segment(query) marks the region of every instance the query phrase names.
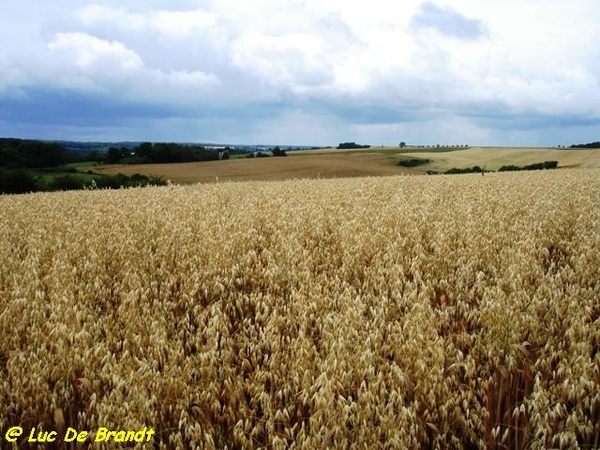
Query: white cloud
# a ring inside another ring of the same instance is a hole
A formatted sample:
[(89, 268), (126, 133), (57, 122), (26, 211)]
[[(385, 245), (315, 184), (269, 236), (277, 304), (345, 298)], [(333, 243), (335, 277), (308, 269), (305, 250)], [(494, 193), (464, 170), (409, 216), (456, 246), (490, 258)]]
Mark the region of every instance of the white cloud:
[(132, 12), (123, 6), (113, 7), (96, 4), (92, 4), (81, 9), (78, 14), (81, 21), (88, 26), (101, 25), (108, 25), (127, 30), (136, 31), (149, 30), (164, 37), (178, 39), (185, 39), (196, 33), (211, 29), (215, 29), (217, 21), (214, 15), (202, 9), (172, 11), (168, 10), (159, 10), (147, 12)]
[(160, 33), (166, 36), (170, 36), (180, 38), (184, 38), (189, 36), (195, 32), (211, 28), (216, 25), (216, 20), (213, 15), (199, 9), (191, 11), (159, 11), (153, 14), (150, 19), (151, 25), (154, 28)]
[(83, 24), (89, 26), (101, 23), (110, 23), (114, 26), (128, 26), (132, 31), (137, 31), (141, 29), (145, 26), (146, 20), (143, 14), (135, 14), (129, 13), (125, 7), (113, 7), (96, 4), (91, 4), (79, 10), (78, 13), (79, 18)]
[(301, 91), (305, 88), (315, 87), (331, 81), (332, 77), (329, 60), (323, 51), (325, 45), (322, 39), (318, 36), (295, 33), (286, 34), (276, 37), (268, 36), (253, 32), (241, 36), (232, 43), (232, 59), (235, 65), (244, 72), (259, 78), (266, 84), (272, 86), (286, 87), (296, 91)]
[(179, 104), (185, 106), (195, 103), (212, 88), (219, 85), (219, 81), (215, 75), (198, 71), (176, 70), (163, 71), (146, 67), (138, 54), (118, 41), (108, 41), (79, 32), (58, 33), (48, 47), (55, 57), (56, 81), (63, 89), (67, 88), (118, 97), (117, 101), (128, 99), (135, 102), (148, 103)]
[(525, 79), (513, 76), (496, 77), (492, 76), (485, 79), (485, 86), (490, 96), (501, 99), (512, 111), (519, 112), (535, 111), (539, 113), (551, 115), (556, 114), (598, 114), (598, 104), (600, 100), (600, 87), (598, 79), (581, 66), (578, 66), (548, 75), (533, 79)]
[(410, 25), (411, 29), (418, 31), (425, 29), (431, 29), (436, 31), (445, 36), (469, 40), (475, 40), (487, 35), (488, 31), (484, 23), (480, 20), (468, 18), (451, 8), (446, 6), (443, 7), (427, 1), (420, 5), (418, 9), (411, 19)]
[(52, 51), (61, 54), (68, 60), (73, 63), (82, 70), (113, 70), (116, 68), (126, 70), (133, 70), (141, 68), (143, 64), (141, 58), (133, 50), (129, 49), (119, 42), (103, 40), (85, 33), (77, 32), (71, 32), (67, 33), (58, 33), (55, 38), (47, 47)]

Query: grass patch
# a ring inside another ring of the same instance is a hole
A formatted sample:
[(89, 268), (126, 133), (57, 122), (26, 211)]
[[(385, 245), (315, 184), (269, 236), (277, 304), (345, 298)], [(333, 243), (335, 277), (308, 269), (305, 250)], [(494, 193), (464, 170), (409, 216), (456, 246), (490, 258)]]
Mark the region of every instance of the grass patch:
[(40, 182), (45, 185), (50, 185), (57, 178), (63, 177), (68, 175), (73, 179), (79, 181), (82, 185), (87, 182), (91, 182), (91, 181), (101, 177), (101, 175), (75, 171), (69, 170), (60, 170), (39, 170), (31, 171), (32, 174), (39, 179)]
[(85, 161), (83, 162), (76, 162), (67, 164), (61, 167), (63, 167), (69, 169), (84, 169), (98, 166), (99, 164), (98, 162), (94, 161)]

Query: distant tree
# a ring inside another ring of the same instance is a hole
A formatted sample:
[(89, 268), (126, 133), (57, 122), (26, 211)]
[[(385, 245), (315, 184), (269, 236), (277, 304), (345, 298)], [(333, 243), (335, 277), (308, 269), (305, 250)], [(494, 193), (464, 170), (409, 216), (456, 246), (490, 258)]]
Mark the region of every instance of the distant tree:
[(169, 184), (170, 183), (161, 176), (151, 176), (148, 182), (148, 185), (157, 186), (165, 186)]
[(287, 156), (285, 150), (282, 149), (278, 146), (277, 146), (272, 149), (273, 156)]
[(119, 163), (121, 159), (123, 156), (123, 152), (119, 149), (115, 147), (110, 147), (106, 158), (106, 162), (109, 164), (114, 164)]
[(544, 168), (544, 163), (540, 162), (541, 163), (536, 163), (523, 166), (523, 170), (543, 170)]
[(23, 169), (17, 169), (15, 170), (0, 170), (0, 194), (20, 194), (42, 190), (37, 178), (30, 173), (30, 171)]
[(67, 154), (60, 144), (53, 142), (46, 142), (31, 140), (9, 139), (2, 139), (0, 142), (0, 166), (16, 168), (22, 167), (31, 168), (36, 168), (55, 167), (65, 163), (67, 160)]
[(86, 159), (90, 161), (100, 162), (101, 158), (98, 151), (97, 150), (93, 150), (89, 152), (88, 153)]
[(55, 191), (74, 190), (78, 190), (83, 188), (83, 184), (82, 180), (75, 176), (67, 174), (55, 177), (49, 184), (49, 189)]
[(522, 170), (522, 168), (514, 165), (504, 165), (499, 168), (499, 172), (512, 171), (518, 171)]
[(16, 148), (11, 146), (7, 146), (0, 148), (0, 166), (9, 167), (17, 167), (21, 165), (20, 157)]
[(569, 147), (573, 148), (578, 148), (595, 149), (600, 148), (600, 141), (597, 141), (593, 142), (585, 144), (574, 144)]
[(357, 144), (354, 142), (343, 142), (345, 143), (340, 143), (337, 148), (340, 149), (363, 149), (370, 148), (370, 145), (363, 145)]
[(477, 165), (476, 166), (464, 168), (452, 168), (443, 172), (446, 174), (459, 174), (478, 173), (482, 173), (483, 175), (484, 169)]
[(19, 145), (18, 149), (25, 166), (31, 168), (55, 167), (64, 163), (66, 159), (65, 157), (65, 153), (62, 148), (58, 143), (53, 143), (34, 141), (24, 141)]
[(558, 161), (547, 161), (526, 165), (522, 167), (511, 165), (507, 165), (500, 167), (499, 172), (509, 171), (533, 170), (542, 170), (546, 169), (547, 170), (556, 169), (558, 166)]
[(149, 142), (145, 142), (136, 147), (135, 149), (135, 153), (142, 158), (149, 157), (152, 155), (153, 148), (153, 144)]
[[(146, 163), (163, 163), (184, 162), (201, 161), (218, 160), (220, 152), (216, 149), (208, 149), (202, 146), (173, 143), (156, 143), (154, 144), (147, 142), (141, 144), (133, 149), (134, 155), (133, 157), (128, 156), (125, 162)], [(229, 154), (233, 149), (224, 148)]]
[(404, 148), (406, 145), (406, 143), (404, 142), (400, 142), (399, 146), (400, 148)]
[(428, 159), (416, 158), (411, 158), (413, 159), (408, 159), (400, 160), (398, 163), (399, 166), (408, 167), (416, 167), (422, 165), (427, 164), (431, 162), (432, 161)]

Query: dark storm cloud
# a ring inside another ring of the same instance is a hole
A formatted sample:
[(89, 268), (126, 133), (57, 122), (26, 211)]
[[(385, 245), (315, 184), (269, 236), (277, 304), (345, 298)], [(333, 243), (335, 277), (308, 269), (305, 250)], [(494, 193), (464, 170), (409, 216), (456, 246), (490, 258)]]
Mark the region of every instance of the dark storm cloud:
[(463, 116), (471, 118), (482, 127), (491, 129), (502, 130), (511, 130), (528, 131), (567, 128), (579, 128), (598, 127), (600, 124), (600, 117), (596, 116), (575, 115), (567, 114), (560, 115), (542, 114), (534, 112), (514, 114), (503, 113), (498, 111), (497, 112), (470, 114), (463, 114)]
[(35, 88), (25, 90), (25, 95), (3, 99), (0, 105), (0, 120), (11, 121), (9, 120), (21, 121), (25, 120), (33, 124), (53, 124), (86, 125), (117, 124), (120, 120), (131, 117), (158, 118), (165, 118), (180, 113), (174, 108), (163, 105), (152, 105), (119, 101), (111, 97), (47, 88)]
[(556, 143), (568, 141), (569, 136), (597, 134), (600, 99), (597, 33), (598, 2), (582, 0), (577, 9), (555, 0), (548, 0), (548, 8), (540, 9), (532, 2), (506, 0), (502, 3), (465, 0), (340, 2), (260, 0), (246, 3), (232, 0), (56, 0), (51, 2), (5, 1), (0, 12), (0, 60), (0, 136), (108, 140), (133, 139), (310, 144), (330, 144), (348, 140), (390, 143), (405, 141), (466, 141), (473, 143)]

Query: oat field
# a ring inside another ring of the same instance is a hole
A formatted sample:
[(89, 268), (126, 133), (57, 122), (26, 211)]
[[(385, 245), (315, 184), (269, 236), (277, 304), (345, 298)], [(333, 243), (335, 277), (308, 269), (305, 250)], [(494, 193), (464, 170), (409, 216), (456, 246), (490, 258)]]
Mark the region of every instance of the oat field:
[(40, 448), (269, 449), (492, 449), (599, 448), (600, 440), (600, 171), (584, 169), (479, 175), (394, 177), (230, 183), (117, 190), (0, 196), (0, 448), (38, 448), (24, 436), (11, 444), (4, 439), (10, 426), (41, 430), (99, 430), (155, 430), (150, 443), (91, 442), (38, 444)]

